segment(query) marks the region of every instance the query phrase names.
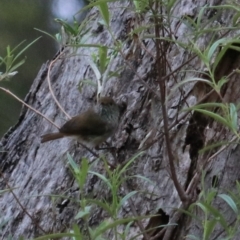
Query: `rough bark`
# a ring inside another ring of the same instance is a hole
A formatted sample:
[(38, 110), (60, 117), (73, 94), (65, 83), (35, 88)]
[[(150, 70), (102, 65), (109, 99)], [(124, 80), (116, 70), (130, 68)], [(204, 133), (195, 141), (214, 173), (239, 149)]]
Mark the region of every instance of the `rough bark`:
[[(40, 144), (40, 136), (45, 133), (57, 130), (45, 120), (27, 108), (23, 107), (18, 123), (6, 133), (2, 140), (3, 150), (0, 165), (5, 179), (1, 178), (1, 189), (7, 189), (6, 180), (13, 190), (25, 210), (22, 209), (11, 192), (5, 193), (0, 198), (1, 211), (0, 218), (8, 221), (1, 234), (3, 239), (11, 233), (16, 239), (20, 236), (32, 238), (43, 234), (38, 225), (47, 233), (65, 231), (71, 227), (79, 207), (77, 202), (72, 201), (61, 211), (55, 207), (61, 202), (59, 198), (53, 199), (50, 195), (63, 195), (78, 199), (79, 193), (77, 186), (67, 165), (67, 151), (71, 154), (77, 162), (81, 162), (81, 157), (87, 157), (89, 161), (96, 159), (91, 153), (76, 145), (75, 140), (65, 139), (45, 144)], [(129, 174), (138, 174), (150, 179), (154, 184), (136, 178), (125, 186), (125, 191), (137, 190), (147, 192), (147, 194), (138, 194), (133, 197), (133, 202), (138, 216), (161, 213), (165, 220), (155, 218), (159, 224), (166, 221), (173, 216), (175, 208), (180, 207), (180, 200), (169, 173), (168, 158), (163, 132), (162, 115), (159, 98), (146, 85), (150, 86), (159, 95), (158, 84), (155, 80), (156, 76), (155, 60), (137, 44), (135, 53), (131, 54), (131, 45), (135, 42), (130, 37), (123, 48), (123, 52), (128, 56), (127, 63), (120, 54), (114, 61), (112, 69), (124, 67), (120, 77), (116, 77), (109, 80), (104, 88), (103, 93), (119, 100), (123, 98), (127, 99), (127, 109), (117, 132), (110, 142), (114, 146), (118, 148), (117, 162), (108, 150), (102, 150), (109, 162), (116, 164), (121, 164), (138, 152), (138, 148), (145, 140), (145, 146), (153, 140), (158, 139), (134, 163)], [(53, 90), (58, 100), (66, 111), (73, 116), (87, 109), (94, 101), (96, 94), (96, 88), (85, 84), (80, 92), (77, 87), (81, 79), (96, 79), (87, 60), (96, 49), (73, 49), (66, 46), (61, 57), (52, 67), (50, 77)], [(187, 144), (192, 146), (183, 151), (190, 115), (186, 115), (179, 124), (179, 120), (185, 113), (178, 111), (195, 103), (202, 90), (198, 85), (192, 91), (194, 84), (187, 84), (175, 92), (167, 103), (169, 126), (176, 125), (170, 131), (173, 151), (176, 158), (175, 164), (179, 181), (183, 186), (186, 182), (191, 161), (190, 154), (195, 158), (200, 159), (207, 158), (207, 155), (195, 156), (190, 139)], [(235, 189), (235, 183), (238, 178), (239, 163), (238, 159), (239, 145), (231, 145), (214, 159), (207, 167), (206, 186), (210, 186), (214, 175), (219, 177), (219, 189)], [(24, 101), (61, 126), (64, 122), (64, 115), (58, 108), (53, 100), (47, 84), (46, 76), (49, 64), (43, 65)], [(130, 30), (138, 25), (146, 25), (151, 22), (148, 15), (138, 18), (131, 10), (131, 3), (116, 2), (109, 4), (112, 17), (111, 22), (111, 28), (116, 40), (125, 41)], [(229, 131), (222, 129), (218, 123), (208, 120), (207, 124), (203, 124), (204, 138), (204, 144), (208, 142), (213, 138), (217, 140), (230, 140), (232, 136)], [(91, 22), (93, 32), (98, 33), (87, 41), (91, 43), (101, 43), (108, 46), (112, 45), (113, 41), (107, 29), (98, 27), (99, 14), (97, 10), (92, 9), (89, 16), (97, 15)], [(110, 199), (109, 192), (100, 180), (90, 175), (86, 185), (85, 193), (106, 200)], [(185, 15), (196, 16), (199, 8), (204, 4), (199, 1), (178, 1), (173, 14), (180, 18)], [(173, 44), (166, 56), (173, 71), (192, 56)], [(197, 236), (201, 236), (202, 230), (197, 223), (184, 220), (174, 239), (183, 239), (189, 232)], [(224, 100), (228, 102), (238, 102), (238, 82), (235, 75), (228, 84), (224, 94)], [(90, 219), (90, 226), (97, 226), (107, 217), (102, 210), (96, 208)], [(169, 79), (167, 83), (167, 94), (177, 82), (193, 74), (186, 72)], [(191, 29), (182, 23), (175, 33), (179, 41), (184, 41), (185, 35)], [(184, 68), (199, 70), (201, 66), (201, 61), (194, 59)], [(144, 42), (147, 49), (155, 55), (155, 42), (149, 39)], [(227, 71), (231, 71), (239, 65), (239, 56), (237, 55), (234, 62), (230, 61)], [(93, 166), (92, 170), (104, 173), (104, 164), (98, 161)], [(226, 22), (231, 21), (232, 15), (224, 12), (217, 20)], [(131, 214), (130, 206), (125, 206), (119, 214), (119, 218)], [(135, 236), (140, 231), (137, 225), (132, 225), (128, 238)], [(229, 223), (233, 218), (232, 214), (222, 202), (216, 202), (229, 216)], [(172, 19), (172, 27), (174, 31), (179, 19)], [(200, 40), (199, 45), (204, 46), (208, 38)], [(112, 239), (111, 231), (106, 239)], [(220, 73), (223, 67), (218, 71), (221, 76), (228, 72)], [(220, 4), (211, 0), (212, 5)], [(145, 219), (144, 228), (149, 223)], [(27, 215), (26, 211), (31, 215), (32, 219)], [(143, 77), (144, 83), (139, 77)]]

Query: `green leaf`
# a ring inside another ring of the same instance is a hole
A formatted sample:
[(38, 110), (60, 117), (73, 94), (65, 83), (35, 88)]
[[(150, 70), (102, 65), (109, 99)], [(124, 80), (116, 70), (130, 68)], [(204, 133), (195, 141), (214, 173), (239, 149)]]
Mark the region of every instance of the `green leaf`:
[(167, 102), (177, 89), (181, 87), (182, 85), (193, 82), (203, 82), (211, 86), (212, 88), (213, 86), (211, 82), (211, 81), (201, 78), (196, 77), (192, 77), (187, 79), (186, 79), (180, 82), (174, 86), (170, 93), (167, 97), (166, 102)]
[(13, 62), (23, 54), (23, 52), (24, 52), (37, 41), (41, 38), (41, 36), (39, 37), (33, 41), (29, 44), (16, 55), (16, 57), (15, 57)]
[[(175, 4), (177, 0), (168, 0), (167, 2), (166, 0), (167, 7), (166, 5), (167, 9), (167, 12), (170, 13), (170, 11), (174, 9), (173, 7)], [(148, 1), (149, 3), (149, 0)]]
[(219, 115), (213, 112), (207, 110), (201, 109), (196, 109), (194, 110), (202, 113), (210, 117), (211, 117), (217, 121), (225, 126), (228, 126), (229, 128), (229, 124), (227, 120)]
[(220, 142), (216, 142), (212, 144), (207, 145), (200, 150), (199, 153), (200, 154), (202, 154), (207, 151), (212, 150), (215, 148), (218, 148), (224, 145), (226, 145), (226, 147), (229, 143), (229, 141), (222, 141)]
[[(18, 68), (25, 63), (26, 56), (25, 59), (23, 59), (12, 67), (11, 68), (9, 71), (11, 71), (11, 73), (16, 69)], [(10, 74), (10, 73), (9, 72), (9, 74)]]
[(141, 13), (144, 11), (145, 11), (149, 4), (149, 0), (134, 0), (133, 2), (135, 6), (136, 10), (136, 12)]
[(237, 115), (237, 111), (236, 106), (232, 103), (231, 102), (229, 107), (230, 114), (230, 118), (232, 125), (232, 129), (236, 131), (237, 131), (238, 128), (237, 117), (238, 119)]
[(206, 215), (210, 215), (210, 214), (214, 216), (214, 217), (218, 222), (219, 223), (220, 223), (226, 232), (228, 229), (228, 224), (226, 220), (225, 220), (223, 216), (218, 209), (215, 208), (209, 204), (208, 204), (204, 202), (200, 203), (201, 202), (195, 204), (200, 207), (204, 212)]
[(123, 206), (127, 200), (137, 193), (139, 191), (133, 191), (129, 193), (121, 199), (120, 204), (120, 206)]
[(73, 228), (72, 226), (73, 230), (73, 231), (76, 236), (74, 239), (77, 240), (82, 240), (83, 238), (82, 234), (81, 233), (77, 224), (73, 224)]
[(207, 55), (207, 59), (210, 61), (213, 56), (214, 53), (219, 46), (221, 44), (225, 42), (226, 44), (227, 38), (222, 38), (218, 40), (213, 43), (209, 49)]
[(108, 4), (107, 6), (107, 1), (103, 2), (104, 1), (98, 1), (96, 2), (98, 9), (99, 7), (99, 10), (106, 25), (107, 26), (109, 26), (110, 17), (109, 13)]
[(232, 20), (232, 24), (233, 26), (237, 26), (239, 24), (240, 12), (239, 11), (233, 15)]
[(141, 151), (137, 153), (128, 161), (127, 162), (122, 168), (121, 166), (121, 169), (119, 173), (119, 175), (122, 175), (127, 169), (138, 157), (142, 155), (145, 151)]
[(144, 176), (138, 174), (136, 175), (132, 176), (143, 180), (154, 186), (156, 186), (156, 183), (155, 183), (148, 178)]
[(0, 190), (0, 195), (1, 195), (7, 192), (14, 191), (12, 190), (17, 189), (17, 187), (15, 188), (8, 189)]
[(222, 77), (217, 83), (217, 88), (219, 89), (217, 89), (220, 94), (220, 91), (223, 85), (228, 82), (228, 79), (226, 77)]
[(94, 233), (93, 238), (94, 239), (98, 236), (106, 232), (107, 230), (112, 229), (118, 226), (119, 225), (125, 224), (123, 225), (127, 224), (126, 223), (134, 221), (138, 219), (140, 220), (145, 218), (149, 218), (149, 216), (145, 216), (141, 217), (131, 218), (117, 219), (113, 222), (111, 222), (104, 225), (106, 226), (99, 228), (98, 227)]
[(204, 227), (203, 240), (209, 240), (210, 238), (210, 236), (214, 230), (215, 227), (218, 222), (216, 219), (212, 219), (214, 220), (205, 220), (204, 223)]
[(233, 49), (237, 51), (240, 51), (239, 47), (237, 46), (232, 45), (235, 44), (239, 44), (240, 41), (237, 39), (230, 39), (222, 38), (214, 43), (214, 46), (212, 46), (215, 52), (215, 48), (219, 46), (220, 44), (222, 45), (222, 49), (220, 51), (217, 55), (214, 61), (212, 69), (213, 69), (212, 72), (215, 73), (215, 70), (222, 58), (225, 54), (226, 52), (229, 48)]
[[(221, 44), (226, 43), (227, 39), (226, 38), (222, 38), (213, 43), (208, 52), (207, 57), (207, 58), (210, 63), (213, 56), (214, 53), (219, 46)], [(219, 62), (222, 58), (223, 55), (225, 54), (226, 50), (227, 49), (223, 48), (222, 51), (219, 52), (215, 60), (214, 59), (214, 63), (212, 69), (213, 69), (212, 71), (214, 74), (215, 69)]]
[(70, 35), (77, 36), (78, 34), (78, 26), (75, 25), (77, 24), (73, 24), (73, 26), (72, 26), (65, 21), (61, 19), (57, 18), (56, 17), (55, 21), (60, 24), (64, 28), (65, 32), (69, 34)]
[(40, 237), (34, 238), (34, 240), (46, 240), (53, 239), (57, 239), (65, 237), (81, 237), (81, 235), (79, 235), (72, 233), (53, 233), (55, 234), (50, 234)]
[(90, 199), (86, 199), (87, 202), (90, 203), (94, 204), (100, 207), (105, 211), (106, 211), (111, 217), (112, 213), (111, 209), (108, 203), (106, 202), (101, 201), (103, 200)]
[(107, 64), (107, 56), (108, 48), (104, 46), (103, 46), (99, 48), (99, 68), (102, 75), (105, 72)]
[(197, 24), (197, 29), (201, 28), (202, 20), (204, 16), (204, 13), (207, 7), (207, 5), (203, 6), (200, 10), (198, 14), (197, 19), (196, 26)]
[(80, 172), (79, 166), (76, 164), (72, 157), (68, 152), (67, 154), (67, 158), (69, 163), (73, 170), (75, 174), (79, 174)]
[(78, 214), (73, 218), (76, 220), (80, 218), (82, 218), (89, 215), (90, 214), (91, 206), (87, 206), (82, 210), (84, 211), (79, 211)]
[(224, 200), (232, 209), (238, 216), (238, 209), (236, 204), (230, 196), (225, 194), (219, 194), (218, 196)]
[(185, 111), (190, 110), (202, 109), (207, 108), (222, 108), (222, 109), (226, 107), (226, 105), (222, 103), (208, 102), (210, 103), (206, 103), (195, 105), (197, 106), (190, 107), (184, 110), (187, 110)]
[(94, 62), (89, 60), (88, 62), (92, 69), (95, 74), (97, 80), (99, 81), (101, 78), (101, 74), (99, 70)]
[(81, 189), (83, 189), (84, 184), (85, 184), (89, 168), (88, 161), (86, 158), (83, 158), (81, 162), (81, 173), (79, 175), (79, 184)]
[(90, 173), (97, 176), (98, 177), (104, 182), (106, 183), (110, 190), (111, 188), (112, 190), (112, 186), (109, 180), (103, 175), (93, 171), (89, 171), (89, 173)]
[[(50, 37), (51, 39), (52, 37), (55, 41), (57, 38), (56, 38), (52, 35), (47, 32), (37, 28), (34, 28), (34, 30), (38, 31)], [(57, 35), (57, 34), (56, 33), (56, 35)], [(59, 34), (58, 33), (58, 35), (59, 35)]]

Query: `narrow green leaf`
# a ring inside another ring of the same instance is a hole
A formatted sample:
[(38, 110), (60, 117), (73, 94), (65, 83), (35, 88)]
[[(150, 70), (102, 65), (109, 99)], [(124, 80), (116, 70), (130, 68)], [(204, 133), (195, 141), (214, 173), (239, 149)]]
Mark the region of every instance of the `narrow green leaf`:
[[(234, 46), (234, 44), (239, 44), (240, 41), (237, 39), (229, 39), (231, 40), (224, 38), (223, 38), (219, 40), (215, 42), (215, 43), (220, 45), (220, 43), (222, 47), (221, 49), (217, 55), (214, 61), (212, 69), (213, 69), (212, 72), (214, 73), (216, 68), (224, 55), (225, 55), (226, 51), (230, 48), (235, 50), (238, 51), (240, 50), (238, 46)], [(218, 46), (213, 46), (216, 47)]]
[(97, 80), (99, 81), (101, 78), (101, 74), (95, 63), (93, 61), (89, 60), (88, 62), (92, 69), (95, 74)]
[(50, 37), (51, 39), (52, 37), (55, 41), (57, 39), (52, 35), (47, 32), (37, 28), (34, 28), (34, 30), (38, 31)]
[(238, 41), (235, 41), (232, 43), (233, 44), (229, 46), (229, 48), (237, 51), (240, 51), (240, 47), (238, 46), (233, 45), (234, 43), (239, 44), (240, 43), (239, 39)]
[(100, 1), (95, 2), (99, 5), (96, 6), (98, 7), (104, 21), (107, 27), (108, 26), (109, 26), (110, 17), (109, 13), (108, 4), (107, 6), (107, 1), (104, 2)]
[(224, 109), (226, 106), (226, 105), (222, 103), (218, 103), (210, 102), (209, 103), (205, 103), (196, 105), (197, 106), (190, 107), (184, 110), (186, 110), (186, 111), (190, 110), (194, 110), (208, 108), (218, 108), (216, 107)]
[(81, 162), (81, 173), (79, 175), (79, 180), (80, 188), (83, 189), (84, 184), (85, 184), (89, 168), (88, 161), (86, 158), (83, 158)]
[(140, 219), (138, 220), (149, 218), (149, 216), (144, 216), (142, 217), (131, 218), (117, 219), (113, 222), (108, 223), (105, 227), (98, 229), (96, 229), (95, 233), (94, 231), (93, 239), (94, 239), (98, 236), (104, 233), (108, 230), (116, 227), (119, 225), (128, 223), (129, 222), (136, 221), (134, 220)]
[(195, 111), (201, 112), (202, 113), (210, 117), (211, 117), (217, 121), (225, 126), (230, 127), (230, 126), (227, 120), (219, 115), (210, 111), (202, 109), (196, 109)]
[[(209, 62), (210, 62), (213, 55), (216, 50), (219, 46), (221, 44), (227, 41), (227, 40), (226, 38), (222, 38), (218, 40), (213, 43), (212, 45), (209, 49), (207, 54), (207, 58)], [(216, 65), (219, 63), (215, 64), (214, 62), (214, 65)]]
[(76, 236), (75, 235), (75, 240), (82, 240), (83, 238), (83, 237), (77, 224), (73, 224), (73, 225), (72, 229), (73, 227), (73, 231)]
[(0, 195), (5, 193), (8, 192), (13, 191), (15, 189), (19, 189), (16, 187), (14, 188), (8, 189), (0, 190)]
[(55, 234), (50, 234), (40, 237), (34, 238), (34, 240), (46, 240), (53, 239), (57, 239), (65, 237), (82, 237), (73, 233), (53, 233)]
[(86, 206), (83, 210), (78, 212), (76, 216), (73, 218), (76, 220), (84, 217), (90, 214), (91, 206)]
[(99, 207), (103, 209), (105, 211), (111, 216), (112, 214), (111, 208), (107, 202), (106, 203), (101, 200), (91, 199), (86, 199), (87, 202), (90, 203), (94, 204)]
[(203, 203), (198, 202), (197, 201), (196, 206), (200, 207), (205, 214), (209, 213), (208, 212), (207, 208), (202, 204)]
[(171, 11), (172, 9), (173, 11), (173, 6), (174, 6), (177, 0), (168, 0), (167, 2), (166, 0), (167, 8), (167, 12), (170, 13)]
[(203, 82), (211, 86), (212, 87), (213, 87), (212, 82), (208, 80), (201, 78), (196, 77), (193, 77), (189, 78), (180, 82), (174, 86), (170, 93), (167, 97), (166, 102), (167, 102), (170, 97), (175, 93), (175, 91), (183, 85), (188, 83), (195, 82)]
[(148, 7), (149, 3), (149, 1), (147, 0), (134, 0), (133, 2), (135, 6), (136, 10), (136, 12), (141, 13)]
[(133, 191), (129, 193), (121, 199), (120, 204), (120, 206), (123, 206), (127, 200), (137, 193), (139, 191)]
[(196, 24), (198, 29), (201, 27), (202, 21), (204, 14), (205, 11), (207, 7), (207, 5), (203, 6), (200, 10), (198, 14), (197, 21), (197, 23)]
[(13, 64), (13, 56), (12, 55), (8, 55), (6, 58), (5, 63), (6, 61), (6, 72), (8, 73), (10, 70)]
[(107, 47), (103, 46), (100, 48), (99, 49), (99, 68), (102, 75), (105, 72), (107, 64), (107, 54), (108, 50)]
[(230, 118), (232, 125), (233, 130), (237, 131), (238, 127), (237, 118), (238, 118), (237, 114), (237, 110), (235, 105), (232, 103), (230, 103), (229, 108), (230, 114)]
[(130, 165), (135, 160), (145, 152), (143, 151), (141, 151), (139, 152), (132, 157), (122, 168), (121, 166), (121, 169), (119, 173), (119, 175), (122, 175)]
[(212, 144), (210, 144), (202, 148), (199, 152), (199, 154), (201, 154), (207, 151), (212, 150), (215, 148), (218, 148), (224, 145), (226, 145), (226, 147), (229, 143), (229, 141), (222, 141), (220, 142), (216, 142)]
[(39, 37), (33, 41), (29, 44), (16, 55), (16, 57), (15, 57), (13, 62), (17, 59), (18, 59), (19, 56), (24, 52), (37, 41), (41, 38), (41, 36)]
[(11, 50), (11, 53), (13, 53), (27, 40), (24, 40), (21, 42)]
[(185, 214), (198, 221), (198, 222), (202, 222), (202, 219), (194, 213), (191, 212), (194, 212), (191, 210), (195, 208), (194, 207), (197, 205), (194, 203), (190, 206), (189, 210), (190, 208), (190, 211), (182, 209), (181, 210), (180, 208), (176, 210), (179, 211)]
[(236, 14), (235, 12), (232, 18), (232, 24), (233, 26), (237, 26), (239, 21), (240, 16), (240, 12), (238, 11)]
[(216, 220), (221, 224), (225, 231), (229, 230), (228, 229), (228, 224), (226, 220), (225, 220), (223, 216), (218, 209), (215, 208), (209, 204), (208, 204), (204, 202), (200, 203), (197, 203), (198, 206), (200, 206), (200, 208), (204, 211), (206, 215), (210, 215), (209, 214), (213, 215)]
[(75, 174), (79, 174), (80, 170), (79, 167), (75, 162), (72, 157), (68, 152), (67, 154), (67, 158), (70, 165), (75, 173)]
[(136, 175), (132, 176), (143, 180), (147, 182), (153, 186), (156, 186), (156, 183), (155, 183), (148, 178), (144, 176), (138, 174)]
[(8, 70), (11, 72), (15, 71), (14, 70), (18, 68), (25, 63), (25, 59), (27, 58), (23, 59)]
[(219, 93), (221, 89), (224, 84), (228, 82), (228, 79), (226, 77), (222, 77), (217, 83), (218, 89), (218, 91)]
[(218, 53), (214, 60), (214, 62), (212, 68), (212, 73), (214, 74), (217, 67), (222, 58), (225, 54), (228, 49), (228, 46), (223, 46), (222, 48)]
[(58, 18), (54, 19), (54, 20), (62, 26), (63, 26), (64, 30), (65, 28), (66, 33), (71, 34), (69, 35), (77, 36), (78, 32), (78, 29), (74, 28), (75, 27), (73, 24), (73, 27), (65, 21), (61, 19)]
[(109, 180), (103, 175), (93, 171), (89, 171), (89, 173), (90, 173), (97, 176), (98, 177), (104, 182), (106, 183), (110, 190), (111, 188), (112, 190), (112, 186)]
[(208, 240), (210, 239), (210, 235), (211, 235), (218, 221), (215, 219), (211, 220), (205, 220), (204, 223), (204, 227), (203, 240)]
[(237, 215), (238, 213), (238, 208), (236, 204), (230, 196), (225, 194), (219, 194), (218, 196), (224, 200), (232, 209)]
[(81, 80), (82, 81), (78, 84), (84, 84), (92, 86), (97, 87), (97, 84), (92, 80), (88, 79), (85, 79)]

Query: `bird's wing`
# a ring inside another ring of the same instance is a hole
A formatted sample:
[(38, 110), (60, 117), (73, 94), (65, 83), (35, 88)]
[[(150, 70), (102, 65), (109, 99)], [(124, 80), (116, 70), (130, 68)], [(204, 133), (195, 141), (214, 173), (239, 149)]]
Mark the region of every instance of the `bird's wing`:
[(90, 136), (100, 136), (105, 134), (107, 130), (108, 126), (107, 122), (100, 119), (98, 114), (91, 110), (88, 110), (88, 111), (84, 113), (74, 117), (63, 125), (60, 130), (60, 132), (65, 134), (68, 135), (78, 135), (84, 138)]

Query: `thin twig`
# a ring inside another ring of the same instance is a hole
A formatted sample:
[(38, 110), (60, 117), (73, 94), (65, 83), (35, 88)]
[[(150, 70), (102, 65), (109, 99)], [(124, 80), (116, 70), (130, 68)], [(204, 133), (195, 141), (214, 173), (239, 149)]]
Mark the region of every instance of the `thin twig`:
[[(0, 170), (0, 174), (2, 178), (5, 182), (9, 190), (18, 204), (26, 215), (29, 215), (27, 216), (31, 219), (35, 226), (37, 226), (45, 235), (46, 233), (46, 232), (36, 221), (33, 216), (30, 215), (30, 214), (22, 204), (19, 199), (16, 195), (12, 189), (12, 188), (9, 184), (7, 179), (6, 179), (1, 171)], [(3, 236), (4, 238), (4, 235)]]
[[(146, 240), (150, 240), (150, 238), (145, 230), (143, 225), (141, 221), (138, 218), (137, 220), (138, 215), (133, 201), (130, 196), (130, 198), (128, 200), (129, 206), (131, 210), (132, 214), (133, 212), (134, 217), (136, 217), (136, 223), (138, 226), (140, 230), (143, 235), (144, 238), (142, 239)], [(126, 183), (123, 183), (124, 194), (126, 195), (128, 194), (127, 190), (128, 188)]]
[(63, 56), (63, 51), (62, 53), (58, 55), (55, 59), (50, 62), (47, 75), (47, 79), (49, 87), (50, 92), (55, 102), (60, 109), (68, 118), (69, 119), (71, 119), (71, 116), (68, 114), (67, 113), (61, 105), (57, 99), (52, 89), (50, 78), (50, 74), (52, 66), (60, 57), (62, 54)]
[(30, 109), (45, 119), (52, 124), (57, 128), (59, 129), (59, 127), (53, 122), (48, 118), (40, 112), (29, 105), (19, 98), (17, 96), (7, 89), (0, 87), (0, 89), (8, 94), (10, 94), (12, 96), (17, 100), (28, 108)]
[[(181, 200), (181, 201), (185, 202), (189, 199), (183, 188), (179, 182), (177, 176), (174, 163), (174, 156), (173, 156), (171, 143), (169, 133), (168, 119), (166, 107), (165, 103), (166, 99), (166, 95), (165, 91), (166, 91), (165, 81), (161, 81), (162, 74), (163, 76), (162, 71), (164, 71), (164, 67), (161, 60), (161, 47), (163, 47), (160, 40), (160, 32), (159, 25), (160, 25), (159, 21), (155, 15), (154, 19), (155, 25), (156, 46), (156, 57), (157, 61), (158, 81), (160, 89), (161, 104), (162, 108), (163, 123), (166, 146), (168, 154), (169, 164), (171, 173), (171, 177), (173, 181), (175, 187)], [(154, 9), (158, 9), (158, 2), (156, 2), (156, 8)], [(162, 57), (163, 55), (165, 51), (162, 51)]]

